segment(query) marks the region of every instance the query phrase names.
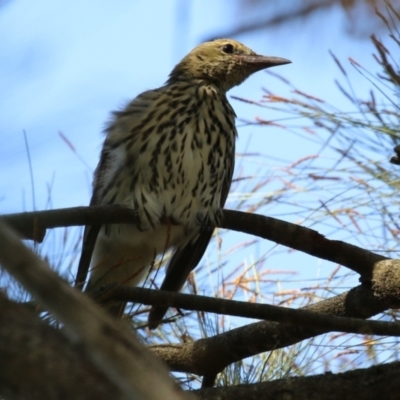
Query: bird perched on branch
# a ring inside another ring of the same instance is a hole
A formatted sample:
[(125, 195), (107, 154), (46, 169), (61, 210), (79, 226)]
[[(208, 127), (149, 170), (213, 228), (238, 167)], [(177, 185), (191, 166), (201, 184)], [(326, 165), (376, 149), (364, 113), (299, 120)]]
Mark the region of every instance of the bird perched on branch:
[[(219, 219), (230, 188), (234, 167), (236, 130), (235, 125), (235, 113), (227, 99), (226, 92), (242, 82), (252, 74), (263, 69), (289, 63), (286, 59), (259, 55), (239, 42), (228, 39), (220, 39), (203, 43), (190, 52), (172, 71), (165, 85), (157, 89), (147, 91), (139, 95), (122, 110), (115, 112), (105, 131), (106, 135), (99, 163), (94, 175), (92, 205), (123, 204), (137, 211), (140, 223), (136, 225), (124, 224), (102, 225), (96, 241), (91, 262), (91, 273), (88, 288), (92, 290), (110, 283), (133, 286), (139, 284), (147, 274), (159, 255), (163, 254), (169, 249), (174, 249), (161, 290), (177, 291), (181, 288), (190, 272), (196, 267), (203, 255)], [(153, 307), (149, 315), (149, 327), (156, 328), (168, 309), (164, 307)], [(111, 307), (111, 313), (121, 316), (127, 303), (119, 303)], [(91, 230), (87, 226), (85, 236)]]

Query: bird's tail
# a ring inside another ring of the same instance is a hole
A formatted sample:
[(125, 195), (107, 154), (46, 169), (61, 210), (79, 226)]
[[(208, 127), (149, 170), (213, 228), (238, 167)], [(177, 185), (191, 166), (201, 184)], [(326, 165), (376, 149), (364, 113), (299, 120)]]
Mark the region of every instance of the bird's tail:
[[(181, 289), (190, 273), (197, 265), (201, 259), (213, 234), (214, 228), (211, 227), (203, 229), (197, 237), (186, 245), (177, 248), (172, 257), (167, 268), (165, 278), (159, 290), (174, 291), (178, 291)], [(149, 313), (148, 320), (148, 325), (150, 329), (155, 329), (160, 324), (168, 309), (168, 307), (152, 307)]]

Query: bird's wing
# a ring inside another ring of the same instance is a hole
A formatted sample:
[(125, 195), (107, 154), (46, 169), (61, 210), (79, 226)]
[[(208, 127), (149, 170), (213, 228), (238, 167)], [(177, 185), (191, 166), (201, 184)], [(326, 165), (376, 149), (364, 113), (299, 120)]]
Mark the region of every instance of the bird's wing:
[[(79, 261), (77, 273), (75, 281), (75, 286), (82, 289), (86, 281), (94, 248), (101, 225), (102, 224), (96, 224), (94, 225), (86, 225), (84, 231), (81, 256)], [(90, 202), (90, 206), (97, 205), (99, 204), (99, 193), (103, 184), (103, 176), (108, 167), (109, 159), (108, 151), (103, 147), (99, 163), (94, 174), (94, 182), (93, 193)]]
[[(165, 277), (160, 289), (168, 291), (180, 291), (190, 273), (198, 264), (203, 256), (213, 233), (215, 227), (210, 227), (203, 227), (196, 239), (183, 246), (177, 248), (174, 253), (167, 267)], [(154, 329), (158, 326), (168, 309), (168, 307), (152, 307), (149, 313), (148, 320), (148, 325), (150, 329)], [(227, 171), (222, 190), (221, 197), (221, 208), (223, 208), (229, 192), (233, 174), (234, 166), (234, 150), (233, 155), (230, 161), (230, 165)]]
[[(94, 173), (93, 186), (93, 194), (90, 202), (90, 206), (104, 204), (111, 204), (115, 202), (106, 197), (112, 192), (107, 190), (108, 185), (112, 182), (118, 174), (120, 166), (115, 156), (115, 150), (112, 156), (112, 151), (128, 141), (137, 139), (137, 135), (134, 134), (144, 122), (143, 117), (147, 115), (147, 111), (153, 106), (154, 102), (158, 95), (159, 89), (144, 92), (128, 103), (126, 107), (120, 111), (114, 112), (112, 118), (109, 122), (105, 130), (107, 136), (102, 149), (99, 163)], [(101, 224), (85, 226), (83, 241), (82, 250), (75, 282), (75, 286), (82, 288), (86, 280), (94, 248)], [(119, 198), (117, 203), (124, 203)]]

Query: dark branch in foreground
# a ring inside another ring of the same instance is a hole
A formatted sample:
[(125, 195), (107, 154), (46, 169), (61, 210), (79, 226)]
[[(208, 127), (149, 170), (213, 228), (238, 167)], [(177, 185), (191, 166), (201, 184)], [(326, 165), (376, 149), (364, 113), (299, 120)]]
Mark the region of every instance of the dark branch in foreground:
[(0, 397), (8, 399), (31, 399), (52, 400), (59, 398), (61, 393), (64, 399), (82, 399), (83, 392), (86, 400), (104, 400), (108, 399), (123, 400), (127, 399), (115, 385), (98, 369), (91, 362), (86, 355), (78, 346), (71, 344), (61, 332), (51, 327), (23, 306), (7, 300), (4, 295), (0, 293), (0, 358), (3, 366), (8, 366), (0, 368)]
[[(230, 210), (224, 210), (224, 216), (220, 224), (221, 228), (238, 231), (257, 236), (329, 261), (342, 265), (359, 273), (364, 281), (370, 281), (375, 263), (388, 258), (340, 241), (329, 240), (314, 230), (266, 216)], [(0, 217), (27, 239), (43, 240), (45, 230), (51, 228), (84, 225), (119, 223), (137, 223), (138, 219), (137, 213), (131, 209), (121, 206), (96, 206), (92, 207), (80, 207), (46, 211), (4, 215)], [(42, 232), (42, 237), (38, 234)]]
[[(146, 350), (125, 326), (118, 326), (116, 322), (86, 296), (71, 287), (65, 282), (43, 261), (25, 246), (21, 242), (15, 233), (0, 220), (0, 263), (12, 276), (18, 280), (40, 305), (47, 309), (64, 324), (62, 332), (70, 342), (79, 348), (97, 369), (102, 373), (119, 389), (120, 393), (128, 398), (153, 399), (189, 399), (169, 377), (166, 368), (152, 355)], [(157, 386), (151, 384), (157, 378)]]

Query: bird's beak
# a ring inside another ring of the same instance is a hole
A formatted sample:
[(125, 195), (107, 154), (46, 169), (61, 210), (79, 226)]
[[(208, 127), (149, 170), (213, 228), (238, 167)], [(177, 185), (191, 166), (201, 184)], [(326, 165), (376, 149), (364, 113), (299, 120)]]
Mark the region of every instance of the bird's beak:
[(291, 61), (283, 58), (268, 56), (257, 55), (254, 55), (250, 56), (242, 56), (243, 62), (251, 66), (256, 70), (260, 70), (272, 67), (291, 63)]

